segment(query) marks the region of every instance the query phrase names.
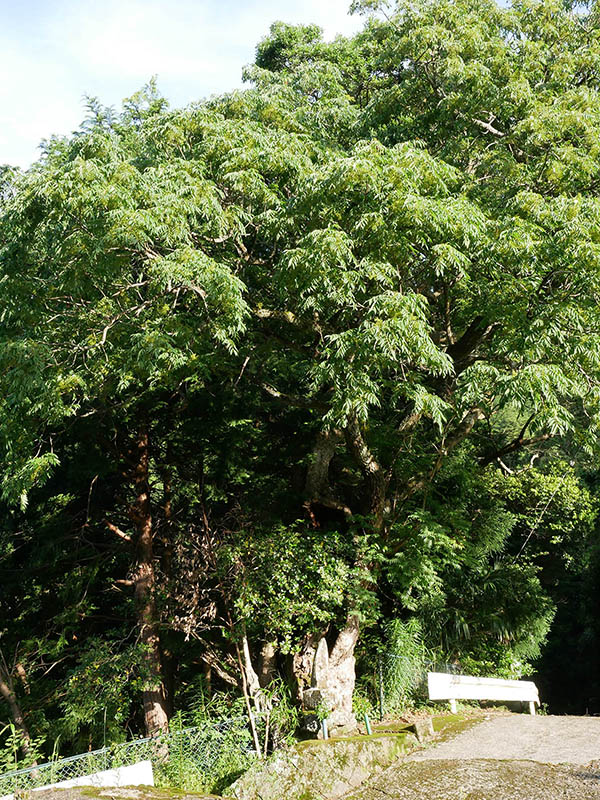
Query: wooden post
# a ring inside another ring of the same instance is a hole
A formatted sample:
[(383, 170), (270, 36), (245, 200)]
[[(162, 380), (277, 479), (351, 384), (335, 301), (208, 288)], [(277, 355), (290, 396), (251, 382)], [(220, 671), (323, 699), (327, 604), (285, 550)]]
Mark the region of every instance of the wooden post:
[(256, 753), (259, 759), (262, 758), (262, 753), (259, 741), (255, 722), (250, 703), (250, 694), (249, 696), (246, 674), (239, 646), (237, 642), (235, 642), (235, 648), (241, 676), (242, 690), (247, 712)]

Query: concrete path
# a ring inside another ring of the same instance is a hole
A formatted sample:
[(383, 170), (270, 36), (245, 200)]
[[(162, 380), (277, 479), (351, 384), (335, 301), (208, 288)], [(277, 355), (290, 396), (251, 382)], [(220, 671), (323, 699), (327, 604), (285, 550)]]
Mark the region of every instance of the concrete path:
[(564, 763), (584, 765), (594, 760), (600, 760), (600, 717), (547, 716), (522, 714), (494, 715), (455, 737), (437, 745), (433, 744), (412, 755), (409, 760), (450, 759), (495, 759), (528, 760), (556, 764)]
[(419, 751), (388, 768), (357, 790), (345, 796), (345, 800), (600, 800), (600, 719), (587, 717), (531, 717), (525, 714), (493, 714), (451, 739), (436, 744), (432, 742)]

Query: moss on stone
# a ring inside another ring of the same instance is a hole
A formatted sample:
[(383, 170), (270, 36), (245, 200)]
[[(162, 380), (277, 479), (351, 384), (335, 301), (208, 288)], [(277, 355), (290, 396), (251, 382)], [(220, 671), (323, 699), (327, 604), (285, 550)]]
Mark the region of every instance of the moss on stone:
[[(216, 796), (179, 789), (164, 787), (157, 787), (140, 785), (131, 787), (97, 787), (91, 786), (69, 787), (57, 787), (50, 789), (38, 791), (31, 793), (29, 800), (210, 800)], [(218, 800), (228, 800), (224, 796)]]
[(416, 747), (417, 739), (412, 733), (404, 732), (388, 734), (378, 732), (369, 736), (356, 735), (322, 740), (305, 741), (284, 753), (276, 753), (266, 762), (256, 764), (228, 789), (228, 793), (240, 800), (254, 800), (259, 796), (264, 800), (309, 800), (327, 798), (340, 798), (394, 762), (402, 755)]
[(380, 800), (384, 797), (401, 797), (407, 800), (467, 800), (545, 800), (559, 797), (568, 800), (596, 800), (599, 796), (599, 776), (593, 770), (572, 766), (544, 764), (528, 761), (517, 761), (478, 759), (474, 760), (434, 760), (400, 763), (387, 770), (372, 782), (347, 795), (346, 800)]

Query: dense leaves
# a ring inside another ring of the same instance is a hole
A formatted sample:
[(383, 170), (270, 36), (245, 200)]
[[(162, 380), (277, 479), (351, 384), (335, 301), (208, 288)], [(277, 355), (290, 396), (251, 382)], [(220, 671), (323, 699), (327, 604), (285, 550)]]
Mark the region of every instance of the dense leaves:
[(172, 112), (151, 85), (125, 103), (119, 115), (90, 100), (89, 117), (73, 138), (50, 140), (43, 157), (24, 174), (5, 168), (0, 175), (0, 409), (2, 622), (0, 671), (32, 730), (98, 739), (102, 709), (109, 709), (113, 738), (143, 725), (138, 693), (160, 704), (166, 717), (189, 700), (199, 671), (222, 686), (239, 684), (241, 660), (271, 651), (260, 677), (278, 670), (299, 682), (298, 659), (318, 635), (334, 646), (338, 633), (366, 625), (365, 664), (384, 642), (387, 619), (408, 620), (431, 651), (480, 671), (517, 675), (531, 669), (572, 580), (594, 574), (595, 474), (600, 396), (600, 244), (597, 17), (595, 8), (571, 10), (550, 0), (503, 8), (478, 0), (430, 0), (416, 4), (354, 3), (368, 21), (356, 37), (324, 43), (317, 27), (274, 24), (247, 73), (248, 89)]

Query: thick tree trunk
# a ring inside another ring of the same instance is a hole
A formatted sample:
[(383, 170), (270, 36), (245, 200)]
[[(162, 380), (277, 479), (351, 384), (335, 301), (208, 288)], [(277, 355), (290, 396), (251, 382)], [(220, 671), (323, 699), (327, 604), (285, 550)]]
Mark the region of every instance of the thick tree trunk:
[(356, 728), (356, 720), (352, 708), (353, 693), (355, 685), (355, 660), (354, 653), (360, 631), (359, 617), (351, 612), (347, 617), (345, 626), (339, 633), (329, 656), (329, 662), (327, 676), (327, 694), (331, 699), (332, 711), (328, 720), (330, 728), (338, 728), (342, 727), (352, 729)]
[[(350, 597), (350, 606), (344, 627), (340, 631), (329, 655), (326, 692), (331, 706), (329, 723), (332, 728), (341, 728), (352, 729), (356, 727), (356, 719), (352, 709), (353, 693), (355, 685), (355, 649), (360, 633), (360, 622)], [(385, 508), (389, 477), (370, 450), (358, 420), (354, 417), (350, 419), (344, 432), (347, 449), (362, 473), (364, 482), (363, 503), (362, 511), (370, 516), (372, 529), (380, 534), (383, 532)]]
[(304, 495), (304, 507), (314, 527), (319, 527), (317, 508), (319, 505), (340, 513), (347, 517), (351, 515), (351, 510), (336, 497), (330, 486), (329, 479), (329, 468), (337, 447), (342, 440), (342, 436), (339, 430), (331, 430), (327, 431), (320, 431), (317, 435), (307, 468)]
[(31, 737), (27, 726), (19, 703), (14, 690), (14, 685), (11, 677), (0, 665), (0, 695), (7, 703), (14, 724), (21, 734), (20, 748), (25, 758), (31, 753)]
[(363, 475), (365, 484), (364, 513), (371, 515), (373, 528), (380, 532), (383, 528), (385, 505), (389, 479), (382, 467), (370, 451), (357, 418), (351, 418), (348, 423), (345, 433), (347, 448)]
[(136, 552), (136, 567), (133, 580), (135, 588), (135, 601), (140, 640), (146, 649), (144, 655), (146, 672), (143, 694), (144, 717), (146, 732), (149, 736), (168, 729), (168, 717), (166, 693), (162, 673), (159, 630), (155, 597), (155, 576), (153, 542), (153, 527), (150, 502), (149, 471), (149, 439), (147, 429), (141, 429), (136, 442), (134, 480), (136, 499), (131, 509), (130, 516), (136, 527), (137, 535), (135, 544)]
[(300, 704), (304, 690), (310, 688), (314, 660), (319, 640), (322, 638), (321, 634), (317, 635), (310, 634), (306, 636), (299, 652), (293, 654), (290, 666), (296, 701)]
[(275, 642), (271, 641), (265, 641), (262, 645), (259, 658), (258, 675), (260, 686), (263, 688), (269, 685), (275, 678), (277, 674), (277, 647)]
[[(321, 689), (330, 707), (329, 725), (333, 728), (356, 728), (356, 721), (352, 711), (352, 699), (355, 681), (355, 664), (354, 651), (359, 635), (358, 617), (350, 609), (345, 626), (339, 633), (330, 655), (325, 675), (321, 675), (322, 686), (313, 686), (311, 691), (307, 691), (312, 684), (313, 668), (320, 636), (307, 638), (301, 653), (295, 655), (292, 666), (300, 700), (306, 691), (305, 708), (311, 708)], [(346, 518), (352, 516), (352, 510), (339, 501), (330, 485), (329, 470), (337, 448), (343, 437), (339, 430), (319, 432), (308, 466), (305, 489), (305, 507), (309, 512), (313, 524), (318, 525), (314, 510), (317, 504), (343, 512)], [(371, 458), (361, 434), (358, 421), (351, 422), (344, 434), (347, 448), (358, 463), (365, 478), (370, 499), (366, 513), (374, 513), (379, 525), (383, 517), (383, 505), (385, 493), (385, 479), (375, 460)]]
[(244, 633), (242, 641), (242, 647), (243, 665), (248, 692), (254, 700), (260, 692), (261, 687), (258, 675), (253, 667), (247, 635)]

